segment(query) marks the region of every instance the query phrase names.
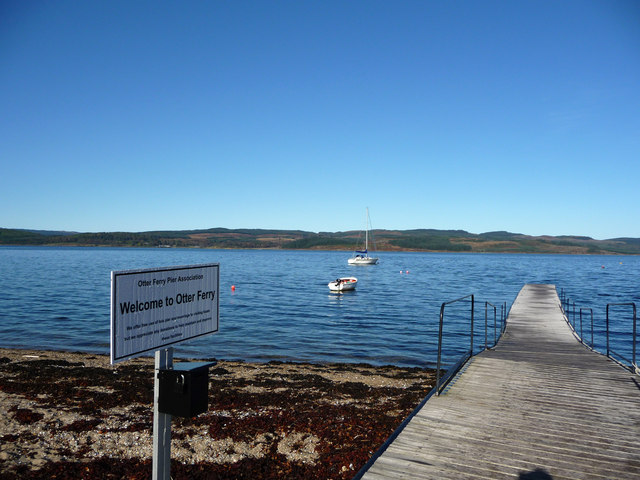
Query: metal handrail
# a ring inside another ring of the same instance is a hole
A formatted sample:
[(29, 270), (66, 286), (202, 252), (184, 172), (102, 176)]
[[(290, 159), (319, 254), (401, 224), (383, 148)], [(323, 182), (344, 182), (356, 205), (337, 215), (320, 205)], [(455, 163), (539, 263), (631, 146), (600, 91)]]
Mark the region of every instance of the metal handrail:
[[(470, 358), (474, 355), (474, 338), (475, 334), (474, 327), (475, 297), (474, 293), (451, 301), (442, 303), (440, 310), (438, 345), (438, 351), (436, 371), (436, 383), (435, 394), (439, 395), (444, 388), (465, 363)], [(470, 320), (470, 340), (469, 349), (461, 355), (455, 364), (448, 368), (444, 376), (441, 375), (442, 365), (442, 354), (443, 334), (445, 307), (454, 303), (461, 301), (471, 299)], [(485, 344), (481, 351), (492, 349), (497, 345), (499, 339), (506, 330), (507, 320), (508, 315), (507, 302), (503, 302), (500, 306), (501, 310), (500, 327), (500, 333), (498, 336), (497, 315), (497, 307), (492, 303), (487, 301), (485, 304)], [(494, 343), (490, 348), (488, 345), (488, 306), (494, 307)]]
[[(575, 332), (576, 309), (576, 305), (574, 300), (570, 296), (569, 298), (563, 288), (561, 288), (560, 297), (561, 305), (561, 309), (563, 313), (567, 319), (568, 323), (572, 328)], [(570, 316), (571, 312), (573, 315), (573, 322), (570, 317)]]
[(571, 308), (572, 306), (572, 308), (573, 319), (572, 324), (575, 331), (576, 323), (576, 305), (575, 300), (574, 300), (570, 298), (569, 297), (567, 306)]
[(503, 302), (501, 306), (501, 335), (505, 332), (506, 328), (506, 322), (508, 315), (507, 306), (507, 302)]
[[(436, 387), (430, 390), (427, 395), (413, 411), (400, 425), (373, 455), (369, 460), (357, 473), (353, 480), (361, 480), (366, 473), (375, 462), (392, 443), (415, 416), (433, 395), (439, 396), (442, 390), (450, 380), (473, 354), (474, 326), (474, 316), (475, 296), (472, 294), (451, 301), (442, 303), (440, 310), (440, 316), (438, 346), (437, 368), (436, 373)], [(470, 323), (470, 348), (458, 361), (454, 366), (449, 368), (442, 380), (440, 375), (442, 363), (441, 363), (443, 331), (445, 306), (471, 298)], [(503, 302), (501, 306), (501, 336), (506, 328), (508, 313), (507, 302)], [(488, 304), (494, 306), (489, 302), (485, 302), (485, 310)]]
[[(497, 343), (497, 307), (490, 302), (485, 301), (485, 349), (489, 349), (494, 347)], [(487, 320), (488, 312), (488, 308), (489, 304), (493, 308), (494, 312), (494, 343), (491, 348), (488, 346), (487, 339), (487, 330), (488, 324)]]
[[(615, 354), (620, 358), (629, 363), (631, 363), (632, 367), (636, 373), (639, 371), (636, 361), (637, 326), (636, 306), (634, 302), (628, 302), (626, 303), (608, 303), (606, 307), (606, 338), (607, 356), (612, 358), (611, 353)], [(626, 358), (617, 352), (613, 351), (610, 347), (609, 334), (609, 306), (632, 306), (633, 316), (632, 352), (632, 360), (631, 362)]]
[[(640, 374), (640, 369), (637, 362), (637, 319), (636, 306), (635, 302), (625, 302), (621, 303), (610, 303), (606, 305), (606, 323), (605, 327), (606, 341), (606, 352), (602, 352), (602, 346), (600, 343), (600, 352), (618, 363), (625, 368), (637, 374)], [(610, 341), (610, 328), (609, 313), (610, 307), (615, 307), (618, 306), (628, 306), (632, 307), (633, 316), (632, 339), (632, 356), (631, 360), (611, 348)], [(592, 309), (583, 307), (579, 308), (579, 327), (575, 320), (576, 304), (567, 294), (564, 289), (560, 289), (560, 307), (568, 324), (580, 342), (595, 351), (598, 351), (595, 344), (594, 335), (594, 318)], [(591, 330), (590, 335), (591, 341), (585, 341), (584, 336), (583, 311), (590, 313), (591, 319)], [(573, 314), (573, 322), (571, 319), (571, 314)]]
[[(449, 381), (451, 377), (460, 367), (464, 362), (473, 355), (474, 321), (474, 295), (472, 294), (451, 301), (442, 303), (441, 305), (439, 323), (438, 350), (436, 376), (436, 395), (439, 395), (443, 386)], [(444, 316), (445, 306), (468, 299), (471, 298), (470, 335), (470, 349), (462, 355), (460, 359), (453, 368), (450, 368), (444, 378), (442, 380), (440, 374), (442, 362), (441, 363)]]
[(581, 307), (580, 310), (580, 338), (583, 343), (584, 343), (583, 327), (582, 315), (583, 309), (585, 312), (588, 311), (590, 312), (591, 320), (591, 340), (590, 344), (587, 343), (593, 350), (594, 346), (594, 329), (593, 310), (590, 308), (585, 308)]

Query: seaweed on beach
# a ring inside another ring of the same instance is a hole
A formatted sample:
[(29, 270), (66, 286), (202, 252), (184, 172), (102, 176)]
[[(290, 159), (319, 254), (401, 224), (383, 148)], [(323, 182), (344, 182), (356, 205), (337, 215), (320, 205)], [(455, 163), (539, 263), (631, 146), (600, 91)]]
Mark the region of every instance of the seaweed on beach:
[[(74, 363), (61, 360), (48, 360), (44, 359), (5, 363), (0, 366), (1, 377), (0, 390), (8, 394), (18, 394), (44, 407), (57, 407), (72, 408), (87, 414), (93, 413), (98, 409), (108, 409), (120, 405), (134, 403), (149, 403), (153, 401), (153, 385), (152, 370), (135, 366), (121, 367), (117, 369), (88, 367), (78, 361)], [(55, 396), (50, 394), (55, 391)], [(137, 388), (131, 388), (133, 384)]]
[[(174, 418), (172, 424), (172, 479), (350, 479), (427, 394), (435, 376), (431, 370), (344, 364), (320, 365), (273, 362), (266, 364), (220, 362), (209, 374), (209, 411), (194, 418)], [(2, 351), (0, 366), (0, 386), (8, 413), (0, 437), (3, 447), (0, 457), (0, 479), (25, 478), (77, 479), (81, 478), (148, 479), (151, 471), (150, 446), (152, 427), (153, 363), (143, 361), (113, 368), (106, 358), (66, 354), (64, 359), (44, 351), (38, 359), (27, 359)]]

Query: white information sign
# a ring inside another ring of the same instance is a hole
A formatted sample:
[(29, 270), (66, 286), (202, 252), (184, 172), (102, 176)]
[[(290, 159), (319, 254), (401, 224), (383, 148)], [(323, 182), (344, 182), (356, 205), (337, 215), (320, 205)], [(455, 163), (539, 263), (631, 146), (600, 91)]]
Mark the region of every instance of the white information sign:
[(180, 266), (143, 270), (111, 271), (111, 364), (116, 363), (141, 354), (161, 349), (191, 339), (214, 333), (219, 330), (219, 264), (208, 264), (204, 265)]

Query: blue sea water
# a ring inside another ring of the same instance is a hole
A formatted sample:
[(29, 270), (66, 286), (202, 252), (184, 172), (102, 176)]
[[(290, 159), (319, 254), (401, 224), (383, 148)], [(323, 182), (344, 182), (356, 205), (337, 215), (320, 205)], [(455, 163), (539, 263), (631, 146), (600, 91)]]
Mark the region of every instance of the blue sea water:
[[(0, 247), (0, 347), (11, 347), (109, 353), (110, 332), (110, 271), (218, 262), (220, 266), (220, 333), (178, 345), (176, 355), (181, 357), (257, 361), (361, 362), (405, 366), (434, 366), (436, 359), (440, 304), (473, 293), (475, 297), (476, 346), (484, 343), (485, 301), (498, 306), (506, 303), (508, 309), (524, 283), (551, 283), (564, 290), (578, 307), (593, 308), (596, 347), (605, 349), (604, 323), (607, 303), (640, 301), (640, 257), (626, 256), (379, 252), (379, 266), (347, 266), (348, 252), (318, 251), (35, 247)], [(451, 359), (468, 347), (467, 321), (470, 304), (464, 301), (447, 308), (445, 359)], [(611, 340), (616, 350), (631, 356), (631, 314), (627, 309), (612, 309), (614, 334)], [(339, 276), (357, 276), (357, 291), (339, 295), (330, 293), (326, 284)], [(493, 338), (493, 310), (489, 309), (489, 336)]]

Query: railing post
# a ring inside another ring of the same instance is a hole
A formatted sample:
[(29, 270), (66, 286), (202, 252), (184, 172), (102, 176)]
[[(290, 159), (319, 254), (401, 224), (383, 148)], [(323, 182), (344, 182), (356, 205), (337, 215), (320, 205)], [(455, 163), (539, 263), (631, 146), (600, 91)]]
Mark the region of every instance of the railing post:
[(508, 314), (507, 308), (507, 304), (508, 303), (504, 302), (504, 322), (502, 326), (501, 334), (503, 334), (506, 329), (507, 316)]
[(575, 332), (576, 328), (575, 309), (575, 302), (573, 299), (569, 299), (568, 308), (568, 313), (572, 318), (571, 324)]
[(582, 307), (579, 312), (580, 318), (580, 337), (581, 341), (584, 341), (583, 332), (582, 312)]
[(487, 316), (488, 302), (485, 301), (485, 351), (488, 347), (487, 338), (488, 334), (487, 323)]
[(474, 329), (474, 296), (472, 293), (471, 298), (471, 329), (470, 350), (470, 355), (473, 356), (473, 349)]
[(610, 353), (609, 334), (609, 308), (610, 304), (607, 304), (606, 309), (606, 345), (607, 357), (610, 357)]
[[(593, 349), (595, 349), (594, 336), (594, 331), (593, 308), (583, 308), (581, 307), (579, 311), (580, 313), (580, 338), (583, 343), (589, 345)], [(582, 314), (583, 310), (585, 311), (589, 311), (591, 316), (591, 340), (590, 344), (585, 341), (583, 333), (583, 321)]]
[(497, 342), (497, 309), (495, 305), (492, 305), (494, 310), (494, 347), (496, 346)]
[[(494, 342), (493, 346), (497, 345), (497, 307), (490, 302), (485, 301), (485, 350), (489, 349), (488, 344), (488, 306), (492, 307), (494, 311)], [(502, 305), (501, 308), (502, 310)]]
[(436, 395), (439, 395), (440, 391), (440, 377), (441, 363), (442, 345), (443, 325), (443, 321), (444, 311), (446, 303), (442, 303), (440, 311), (439, 327), (438, 346), (437, 362), (436, 381)]
[(636, 316), (636, 307), (635, 303), (632, 303), (633, 309), (633, 331), (632, 354), (632, 361), (636, 374), (638, 370), (636, 359), (636, 342), (637, 328), (636, 323), (637, 325)]

